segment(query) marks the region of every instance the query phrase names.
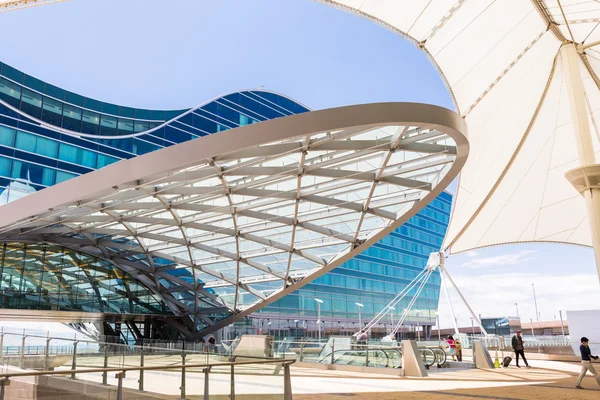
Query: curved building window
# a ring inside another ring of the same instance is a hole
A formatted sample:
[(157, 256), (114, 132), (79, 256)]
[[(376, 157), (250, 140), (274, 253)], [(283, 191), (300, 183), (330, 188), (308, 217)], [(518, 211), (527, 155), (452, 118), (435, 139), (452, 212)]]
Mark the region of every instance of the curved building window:
[(59, 101), (46, 97), (44, 97), (43, 105), (42, 118), (43, 121), (51, 124), (57, 126), (61, 126), (63, 109), (63, 103)]
[(42, 97), (40, 94), (27, 89), (23, 89), (22, 93), (21, 110), (31, 116), (38, 119), (41, 117)]
[(20, 106), (21, 92), (21, 87), (18, 85), (6, 79), (0, 77), (0, 98), (5, 101), (9, 104), (13, 106), (18, 108)]
[(66, 129), (76, 132), (80, 132), (82, 128), (82, 111), (80, 108), (76, 107), (66, 104), (64, 104), (63, 113), (63, 119), (62, 126)]
[(100, 115), (97, 113), (85, 110), (83, 110), (82, 125), (81, 133), (84, 133), (97, 135), (99, 132)]

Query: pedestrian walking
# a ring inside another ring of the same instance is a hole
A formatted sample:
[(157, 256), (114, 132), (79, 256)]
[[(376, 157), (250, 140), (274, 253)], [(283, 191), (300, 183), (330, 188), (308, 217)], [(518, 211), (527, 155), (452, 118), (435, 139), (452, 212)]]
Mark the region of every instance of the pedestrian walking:
[(450, 349), (450, 354), (454, 362), (456, 359), (456, 352), (455, 341), (452, 335), (449, 335), (446, 341), (447, 341), (448, 344)]
[(587, 337), (581, 337), (581, 343), (580, 348), (582, 368), (581, 372), (576, 382), (576, 389), (583, 389), (581, 383), (588, 370), (593, 375), (599, 385), (600, 385), (600, 377), (592, 364), (591, 359), (598, 360), (599, 356), (594, 356), (591, 354), (591, 350), (589, 346), (589, 341)]
[(455, 350), (457, 361), (462, 362), (462, 346), (461, 342), (457, 339), (454, 340), (455, 346)]
[(519, 363), (519, 356), (521, 356), (527, 368), (531, 368), (528, 363), (524, 353), (524, 344), (523, 339), (521, 335), (521, 330), (517, 330), (515, 335), (513, 336), (512, 341), (512, 346), (514, 353), (515, 351), (516, 359), (516, 365), (519, 369), (520, 368)]

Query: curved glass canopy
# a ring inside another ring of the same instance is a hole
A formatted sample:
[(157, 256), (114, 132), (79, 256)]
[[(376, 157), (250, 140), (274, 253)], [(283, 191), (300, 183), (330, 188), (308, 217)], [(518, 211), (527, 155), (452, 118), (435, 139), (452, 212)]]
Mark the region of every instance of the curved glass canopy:
[(253, 124), (191, 141), (118, 163), (32, 194), (5, 205), (0, 216), (0, 240), (39, 243), (51, 243), (108, 260), (158, 294), (172, 311), (191, 316), (199, 335), (218, 329), (280, 298), (350, 259), (400, 226), (433, 199), (456, 177), (466, 158), (468, 150), (463, 121), (453, 112), (438, 107), (411, 103), (383, 103), (324, 110)]

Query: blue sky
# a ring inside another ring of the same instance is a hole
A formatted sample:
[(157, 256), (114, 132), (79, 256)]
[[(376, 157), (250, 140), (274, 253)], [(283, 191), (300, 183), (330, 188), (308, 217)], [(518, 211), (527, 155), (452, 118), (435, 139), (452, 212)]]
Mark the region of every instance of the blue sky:
[[(262, 87), (285, 94), (314, 109), (361, 103), (392, 101), (424, 102), (452, 108), (449, 96), (437, 73), (421, 51), (397, 35), (366, 20), (308, 0), (181, 0), (168, 2), (153, 0), (71, 0), (65, 3), (0, 14), (0, 60), (43, 80), (96, 99), (135, 107), (176, 109), (194, 106), (222, 94), (243, 89)], [(522, 319), (536, 318), (530, 284), (536, 283), (538, 307), (543, 319), (552, 319), (560, 306), (569, 309), (600, 308), (598, 279), (592, 253), (590, 249), (553, 245), (522, 245), (497, 247), (455, 256), (448, 260), (448, 267), (477, 313), (485, 315), (514, 315), (517, 301)], [(456, 296), (452, 296), (461, 326), (470, 324), (466, 311), (457, 304)], [(442, 298), (442, 326), (451, 324)]]

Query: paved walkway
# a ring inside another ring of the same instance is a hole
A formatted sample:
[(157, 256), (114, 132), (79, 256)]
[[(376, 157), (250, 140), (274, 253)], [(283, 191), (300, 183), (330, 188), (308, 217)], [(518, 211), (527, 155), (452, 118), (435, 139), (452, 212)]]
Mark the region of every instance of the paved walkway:
[[(577, 390), (573, 386), (580, 369), (579, 364), (571, 363), (543, 361), (531, 361), (534, 368), (530, 369), (511, 367), (507, 369), (485, 370), (466, 369), (450, 370), (430, 369), (428, 378), (407, 378), (336, 371), (326, 371), (309, 368), (292, 367), (292, 383), (295, 400), (354, 399), (358, 400), (418, 399), (426, 398), (447, 399), (550, 399), (589, 399), (600, 400), (600, 389), (590, 375), (582, 383), (588, 390)], [(271, 367), (255, 366), (236, 371), (236, 398), (240, 400), (258, 399), (262, 400), (281, 399), (283, 391), (283, 378), (281, 373), (274, 375)], [(150, 392), (161, 393), (167, 398), (176, 398), (179, 393), (180, 377), (178, 373), (163, 371), (147, 371), (144, 376), (145, 389)], [(230, 375), (224, 370), (210, 375), (211, 400), (228, 399)], [(186, 385), (187, 398), (201, 400), (204, 386), (203, 374), (188, 370)], [(124, 380), (124, 387), (137, 388), (138, 374), (131, 372)], [(101, 376), (89, 374), (79, 378), (100, 382)], [(116, 384), (115, 380), (110, 376), (108, 384)]]

